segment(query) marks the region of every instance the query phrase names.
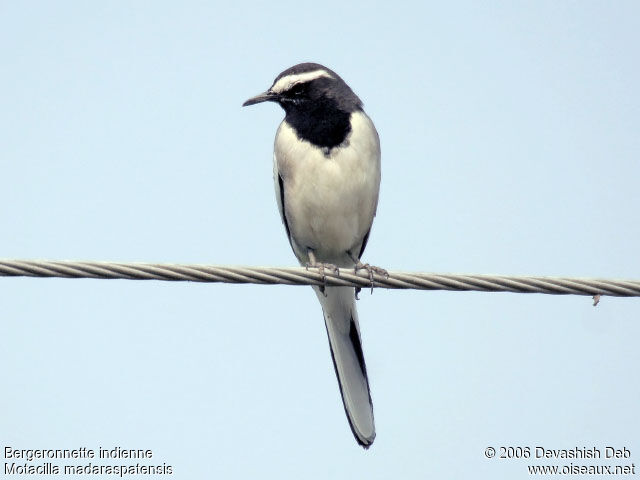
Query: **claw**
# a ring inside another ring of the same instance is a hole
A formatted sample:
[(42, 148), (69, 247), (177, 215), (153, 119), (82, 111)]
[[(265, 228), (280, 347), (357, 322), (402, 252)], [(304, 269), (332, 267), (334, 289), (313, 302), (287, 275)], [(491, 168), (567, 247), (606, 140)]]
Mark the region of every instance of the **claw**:
[(332, 271), (335, 275), (339, 275), (339, 269), (336, 265), (332, 264), (324, 263), (318, 263), (314, 265), (311, 266), (318, 269), (318, 271), (322, 276), (323, 282), (327, 281), (326, 280), (326, 276), (325, 271), (326, 270)]
[(326, 278), (325, 269), (332, 271), (335, 275), (339, 275), (339, 269), (336, 265), (325, 263), (318, 263), (311, 265), (307, 266), (318, 269), (318, 273), (321, 275), (322, 279), (323, 285), (319, 287), (321, 292), (326, 298), (327, 294), (325, 292), (326, 282)]
[(339, 269), (336, 265), (328, 263), (317, 262), (312, 250), (309, 250), (308, 252), (309, 258), (309, 262), (305, 263), (305, 267), (308, 271), (310, 267), (311, 268), (318, 268), (318, 273), (322, 276), (322, 281), (325, 285), (320, 286), (320, 290), (326, 297), (325, 289), (326, 285), (326, 277), (325, 270), (331, 270), (335, 275), (339, 275)]
[[(355, 266), (354, 270), (357, 275), (358, 270), (363, 270), (361, 269), (367, 270), (370, 282), (371, 288), (371, 293), (373, 293), (374, 283), (374, 273), (381, 275), (384, 275), (387, 279), (389, 276), (388, 271), (380, 267), (370, 265), (369, 263), (365, 264), (359, 261), (358, 261)], [(357, 292), (356, 297), (357, 299)]]

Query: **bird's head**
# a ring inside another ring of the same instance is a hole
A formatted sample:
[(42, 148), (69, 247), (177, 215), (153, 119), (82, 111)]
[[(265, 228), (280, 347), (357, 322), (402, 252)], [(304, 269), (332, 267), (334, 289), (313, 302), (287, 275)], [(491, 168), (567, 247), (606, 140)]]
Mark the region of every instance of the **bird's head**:
[(345, 112), (353, 112), (362, 108), (362, 103), (348, 85), (336, 73), (324, 66), (316, 63), (301, 63), (285, 70), (277, 76), (272, 85), (268, 90), (245, 101), (242, 106), (247, 106), (269, 101), (279, 103), (287, 113), (322, 109), (337, 110)]

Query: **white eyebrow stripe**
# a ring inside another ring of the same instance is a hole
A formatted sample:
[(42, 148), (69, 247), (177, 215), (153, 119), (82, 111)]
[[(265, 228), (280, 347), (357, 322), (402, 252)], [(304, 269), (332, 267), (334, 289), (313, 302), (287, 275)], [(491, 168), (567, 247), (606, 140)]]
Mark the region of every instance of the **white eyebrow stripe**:
[(321, 69), (298, 74), (288, 75), (279, 79), (272, 87), (271, 91), (275, 93), (281, 93), (288, 90), (296, 84), (308, 82), (322, 77), (333, 78), (326, 70)]

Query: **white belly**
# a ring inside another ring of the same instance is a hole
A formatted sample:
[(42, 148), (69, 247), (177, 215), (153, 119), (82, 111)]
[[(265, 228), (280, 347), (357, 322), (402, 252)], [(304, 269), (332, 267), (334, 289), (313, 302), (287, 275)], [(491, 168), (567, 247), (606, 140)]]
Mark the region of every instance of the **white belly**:
[(308, 142), (298, 139), (293, 129), (283, 120), (276, 135), (274, 158), (275, 185), (278, 191), (278, 175), (282, 176), (285, 193), (284, 210), (294, 246), (298, 259), (306, 262), (306, 255), (300, 255), (308, 248), (313, 248), (319, 261), (344, 264), (345, 253), (359, 246), (371, 226), (377, 205), (380, 180), (380, 150), (378, 136), (371, 121), (364, 113), (358, 112), (352, 114), (352, 128), (344, 147), (337, 147), (331, 150), (328, 156)]

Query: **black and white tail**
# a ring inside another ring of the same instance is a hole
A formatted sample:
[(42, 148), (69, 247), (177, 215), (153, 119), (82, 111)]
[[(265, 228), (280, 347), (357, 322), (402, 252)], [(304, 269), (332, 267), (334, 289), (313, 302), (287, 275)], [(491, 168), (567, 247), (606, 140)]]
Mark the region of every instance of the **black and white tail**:
[(333, 361), (341, 393), (345, 411), (352, 431), (358, 443), (367, 449), (373, 442), (376, 437), (372, 403), (369, 388), (368, 380), (361, 342), (355, 300), (354, 287), (325, 287), (323, 294), (318, 287), (314, 287), (323, 309), (326, 327)]

